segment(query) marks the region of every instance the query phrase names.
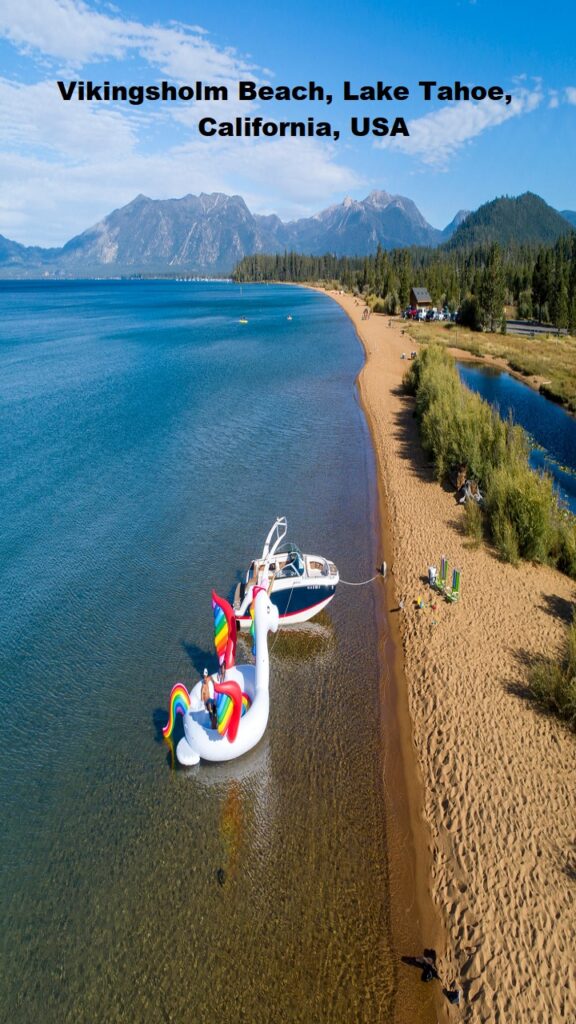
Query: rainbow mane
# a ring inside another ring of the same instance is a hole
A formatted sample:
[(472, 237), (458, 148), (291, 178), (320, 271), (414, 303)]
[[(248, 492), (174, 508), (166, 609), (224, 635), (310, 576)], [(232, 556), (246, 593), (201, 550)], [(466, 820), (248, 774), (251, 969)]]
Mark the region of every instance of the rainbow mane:
[[(229, 726), (234, 706), (231, 697), (224, 693), (217, 693), (216, 698), (217, 726), (219, 734), (224, 736)], [(243, 716), (249, 708), (251, 703), (250, 699), (246, 693), (242, 692), (242, 707), (241, 716)]]
[(229, 668), (233, 666), (235, 661), (236, 637), (236, 620), (233, 610), (228, 602), (212, 591), (212, 603), (214, 615), (214, 641), (219, 664)]
[(182, 683), (178, 683), (172, 688), (169, 701), (169, 719), (162, 731), (165, 738), (169, 738), (174, 728), (177, 713), (185, 714), (188, 710), (190, 706), (190, 698), (187, 690)]

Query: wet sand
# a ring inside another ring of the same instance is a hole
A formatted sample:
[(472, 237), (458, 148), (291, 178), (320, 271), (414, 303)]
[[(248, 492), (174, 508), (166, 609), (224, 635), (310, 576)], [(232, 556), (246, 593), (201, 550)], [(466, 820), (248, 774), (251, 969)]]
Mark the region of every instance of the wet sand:
[[(445, 938), (438, 948), (442, 983), (456, 981), (464, 996), (459, 1008), (445, 1002), (442, 1011), (448, 1020), (537, 1024), (576, 1020), (576, 975), (573, 956), (576, 927), (576, 745), (574, 737), (560, 722), (540, 711), (528, 697), (527, 677), (531, 659), (540, 654), (552, 656), (560, 649), (576, 595), (574, 582), (551, 568), (523, 564), (519, 569), (500, 562), (489, 546), (473, 549), (463, 531), (463, 512), (450, 492), (437, 483), (420, 447), (411, 399), (403, 394), (402, 379), (409, 363), (401, 357), (418, 346), (402, 329), (402, 322), (378, 315), (362, 320), (363, 307), (352, 296), (330, 293), (352, 319), (368, 358), (358, 382), (373, 437), (384, 505), (383, 518), (390, 525), (388, 606), (390, 619), (397, 619), (401, 637), (415, 762), (423, 783), (422, 824), (427, 838), (430, 892)], [(442, 555), (462, 571), (461, 599), (455, 605), (432, 595), (425, 582), (428, 565), (439, 564)]]

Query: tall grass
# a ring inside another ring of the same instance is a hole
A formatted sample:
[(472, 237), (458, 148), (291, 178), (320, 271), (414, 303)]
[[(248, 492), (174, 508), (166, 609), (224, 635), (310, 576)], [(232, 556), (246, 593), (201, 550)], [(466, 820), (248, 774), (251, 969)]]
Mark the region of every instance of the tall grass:
[[(547, 562), (552, 551), (558, 507), (551, 479), (537, 474), (521, 463), (510, 464), (505, 462), (493, 470), (487, 491), (486, 502), (491, 531), (496, 547), (502, 552), (508, 549), (510, 542), (518, 557), (537, 562)], [(516, 560), (510, 556), (509, 561)]]
[(405, 376), (405, 388), (413, 394), (423, 447), (433, 460), (437, 479), (444, 479), (455, 466), (466, 465), (468, 476), (478, 481), (484, 494), (483, 523), (467, 514), (467, 531), (477, 539), (484, 532), (492, 539), (502, 558), (515, 564), (521, 559), (553, 564), (576, 579), (576, 519), (561, 512), (550, 477), (536, 473), (529, 466), (529, 444), (525, 432), (509, 420), (504, 422), (488, 403), (462, 385), (453, 360), (442, 347), (431, 345), (423, 348)]
[(467, 501), (464, 507), (465, 529), (466, 533), (471, 541), (471, 546), (476, 547), (480, 546), (483, 536), (483, 514), (479, 504), (475, 501)]
[(543, 659), (534, 666), (530, 675), (529, 685), (534, 698), (541, 704), (567, 720), (572, 727), (576, 730), (576, 616), (569, 627), (563, 656), (560, 663), (552, 662), (548, 659)]

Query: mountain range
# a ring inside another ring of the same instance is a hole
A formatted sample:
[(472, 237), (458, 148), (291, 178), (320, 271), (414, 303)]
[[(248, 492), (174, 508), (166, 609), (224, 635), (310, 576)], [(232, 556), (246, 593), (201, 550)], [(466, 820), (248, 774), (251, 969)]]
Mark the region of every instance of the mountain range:
[(377, 190), (362, 200), (347, 198), (315, 215), (286, 223), (276, 216), (252, 214), (242, 197), (216, 193), (185, 196), (179, 199), (153, 200), (141, 194), (59, 248), (28, 247), (0, 236), (0, 276), (115, 276), (121, 274), (181, 273), (202, 276), (227, 276), (242, 257), (254, 253), (275, 253), (290, 250), (308, 254), (369, 255), (380, 245), (385, 249), (413, 246), (470, 245), (492, 239), (543, 242), (554, 241), (576, 221), (576, 213), (555, 211), (541, 199), (528, 193), (515, 199), (499, 198), (471, 213), (462, 209), (442, 231), (431, 227), (411, 199)]

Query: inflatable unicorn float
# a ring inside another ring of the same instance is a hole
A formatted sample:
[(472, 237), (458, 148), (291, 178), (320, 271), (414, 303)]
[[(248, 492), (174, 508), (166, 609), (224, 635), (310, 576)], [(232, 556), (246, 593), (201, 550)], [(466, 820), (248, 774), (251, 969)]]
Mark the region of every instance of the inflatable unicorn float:
[(254, 747), (264, 735), (269, 715), (269, 661), (267, 635), (269, 631), (277, 632), (278, 624), (278, 609), (271, 601), (265, 588), (255, 586), (252, 605), (254, 665), (235, 665), (236, 639), (236, 621), (233, 610), (227, 601), (212, 592), (215, 632), (215, 645), (221, 671), (219, 680), (209, 680), (210, 694), (216, 705), (217, 729), (202, 697), (203, 679), (195, 684), (190, 693), (181, 682), (173, 687), (170, 697), (169, 720), (162, 732), (167, 740), (172, 735), (177, 712), (183, 714), (184, 736), (177, 745), (176, 754), (178, 761), (185, 766), (196, 765), (201, 759), (217, 762), (225, 762), (239, 757)]

